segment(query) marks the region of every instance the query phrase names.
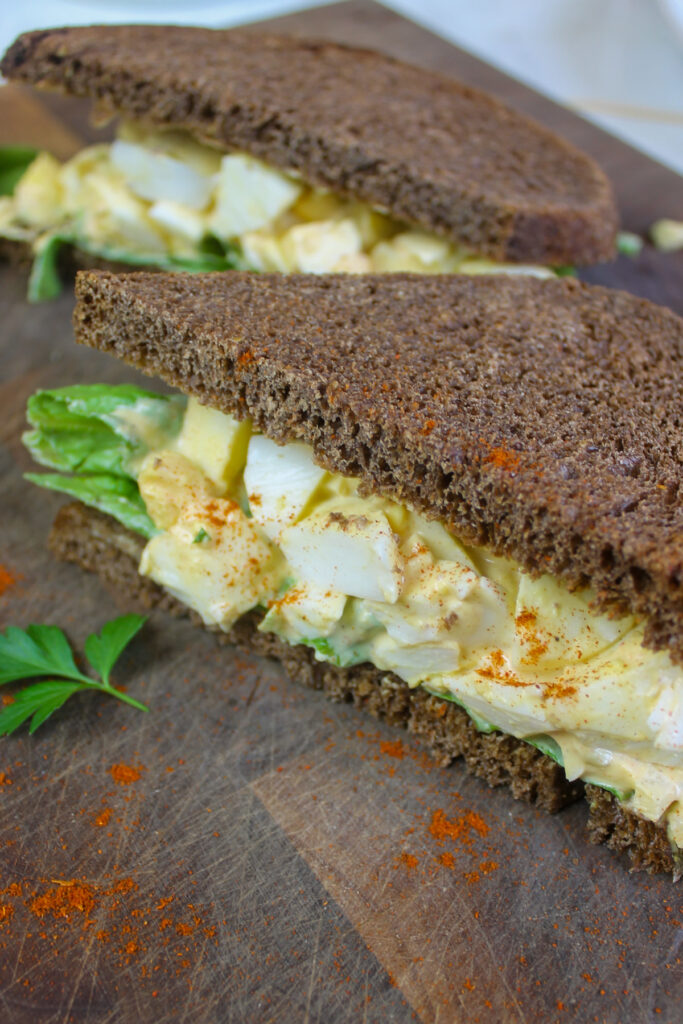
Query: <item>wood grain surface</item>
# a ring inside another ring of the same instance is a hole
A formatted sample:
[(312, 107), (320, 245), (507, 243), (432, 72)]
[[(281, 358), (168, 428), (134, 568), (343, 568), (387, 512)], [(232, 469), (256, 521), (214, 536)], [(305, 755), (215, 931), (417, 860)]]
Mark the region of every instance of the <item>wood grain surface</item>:
[[(287, 681), (274, 663), (239, 657), (190, 625), (154, 615), (121, 661), (118, 679), (153, 708), (149, 715), (87, 697), (76, 700), (34, 736), (3, 739), (0, 756), (0, 1016), (2, 1024), (174, 1022), (440, 1022), (680, 1022), (683, 985), (680, 959), (682, 892), (667, 879), (630, 874), (610, 852), (584, 843), (581, 805), (549, 818), (467, 776), (461, 768), (440, 769), (407, 737)], [(0, 267), (0, 486), (3, 494), (0, 562), (15, 580), (0, 596), (0, 625), (54, 622), (64, 627), (80, 650), (86, 635), (119, 610), (96, 580), (49, 559), (44, 542), (60, 499), (22, 481), (30, 462), (20, 443), (26, 397), (35, 389), (74, 382), (135, 380), (134, 374), (98, 353), (76, 349), (71, 338), (69, 292), (55, 303), (29, 307), (24, 301), (25, 277), (19, 269)], [(683, 216), (683, 185), (676, 175), (501, 74), (374, 3), (352, 2), (296, 14), (279, 22), (288, 29), (368, 45), (481, 85), (565, 134), (598, 158), (615, 182), (625, 227), (642, 232), (658, 216)], [(63, 156), (99, 133), (87, 126), (83, 104), (6, 87), (0, 91), (0, 141), (44, 143)], [(641, 256), (592, 270), (584, 277), (641, 294), (683, 311), (683, 259), (646, 248)], [(114, 766), (132, 767), (127, 783)]]

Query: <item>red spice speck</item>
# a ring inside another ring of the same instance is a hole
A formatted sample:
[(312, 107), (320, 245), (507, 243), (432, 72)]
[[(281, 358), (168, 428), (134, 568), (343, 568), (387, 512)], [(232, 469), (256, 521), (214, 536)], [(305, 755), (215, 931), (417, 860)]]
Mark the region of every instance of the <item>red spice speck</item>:
[(483, 461), (505, 470), (514, 470), (518, 468), (520, 464), (520, 458), (518, 454), (512, 450), (501, 447), (493, 447), (486, 456)]
[(33, 898), (29, 905), (30, 911), (40, 918), (49, 913), (55, 918), (63, 918), (70, 919), (75, 911), (89, 916), (95, 906), (95, 894), (92, 887), (87, 883), (74, 880), (62, 881), (56, 880), (54, 887)]
[(94, 824), (99, 827), (105, 827), (109, 822), (113, 813), (111, 808), (106, 807), (94, 818)]
[(414, 855), (403, 852), (399, 858), (399, 863), (410, 871), (416, 869), (419, 863), (418, 858)]
[(443, 810), (438, 809), (433, 813), (429, 828), (430, 834), (440, 841), (448, 838), (456, 840), (469, 837), (472, 831), (483, 837), (489, 833), (489, 827), (482, 817), (476, 812), (468, 811), (454, 819), (447, 819)]
[(380, 749), (381, 753), (400, 760), (404, 758), (406, 752), (403, 743), (399, 738), (394, 741), (384, 741), (380, 742)]
[(0, 595), (1, 595), (18, 581), (21, 577), (10, 572), (6, 566), (0, 564)]
[(122, 878), (113, 885), (111, 889), (111, 893), (118, 894), (124, 894), (138, 889), (137, 883), (131, 878)]
[(121, 785), (128, 785), (139, 780), (144, 769), (143, 766), (139, 766), (127, 765), (123, 763), (112, 764), (108, 770), (114, 781)]

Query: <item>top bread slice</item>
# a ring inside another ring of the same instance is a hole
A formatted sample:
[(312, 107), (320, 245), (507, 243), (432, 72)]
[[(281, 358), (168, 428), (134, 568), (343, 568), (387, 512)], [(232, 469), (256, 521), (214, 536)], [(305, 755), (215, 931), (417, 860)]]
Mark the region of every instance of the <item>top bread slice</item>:
[(683, 432), (683, 321), (671, 312), (626, 293), (584, 285), (572, 279), (399, 275), (258, 275), (245, 273), (189, 275), (83, 273), (77, 275), (76, 341), (112, 354), (218, 409), (252, 420), (279, 443), (299, 439), (311, 444), (319, 462), (340, 473), (361, 478), (364, 488), (409, 504), (448, 524), (459, 537), (515, 558), (531, 573), (552, 573), (573, 587), (593, 586), (598, 608), (644, 615), (648, 646), (668, 649), (674, 660), (683, 664)]
[(298, 173), (308, 182), (388, 210), (394, 217), (436, 232), (495, 259), (549, 264), (586, 264), (613, 257), (617, 217), (612, 191), (605, 174), (590, 158), (559, 137), (486, 94), (441, 75), (398, 62), (381, 54), (322, 41), (244, 31), (143, 25), (52, 29), (22, 34), (8, 50), (0, 66), (7, 78), (95, 99), (100, 110), (157, 125), (184, 128), (206, 142), (248, 152), (280, 168)]

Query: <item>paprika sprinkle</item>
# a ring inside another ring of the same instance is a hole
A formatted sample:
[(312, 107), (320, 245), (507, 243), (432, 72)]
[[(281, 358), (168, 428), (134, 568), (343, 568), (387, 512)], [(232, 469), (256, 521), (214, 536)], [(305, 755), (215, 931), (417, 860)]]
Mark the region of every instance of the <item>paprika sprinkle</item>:
[(111, 765), (108, 770), (113, 779), (117, 784), (124, 785), (129, 785), (139, 780), (144, 770), (144, 765), (136, 766), (120, 763)]

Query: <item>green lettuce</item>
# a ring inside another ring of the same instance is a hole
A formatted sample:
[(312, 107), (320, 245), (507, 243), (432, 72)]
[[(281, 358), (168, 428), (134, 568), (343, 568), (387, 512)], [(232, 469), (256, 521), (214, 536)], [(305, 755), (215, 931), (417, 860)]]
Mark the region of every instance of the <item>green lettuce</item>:
[(28, 401), (27, 420), (34, 429), (25, 433), (22, 440), (37, 462), (52, 469), (80, 473), (110, 473), (126, 476), (135, 476), (131, 467), (150, 449), (144, 434), (159, 440), (159, 446), (176, 435), (181, 427), (186, 400), (183, 396), (164, 396), (130, 385), (94, 385), (74, 385), (74, 386), (35, 393)]
[(114, 517), (124, 525), (149, 538), (156, 531), (146, 511), (136, 483), (136, 466), (151, 447), (164, 447), (178, 432), (181, 426), (186, 400), (183, 395), (164, 396), (130, 385), (74, 385), (74, 386), (36, 393), (28, 400), (27, 417), (33, 429), (23, 435), (22, 441), (39, 464), (62, 472), (42, 475), (28, 474), (26, 478), (41, 486), (68, 494)]
[(525, 741), (553, 760), (562, 767), (564, 767), (563, 755), (559, 745), (550, 735), (541, 734), (541, 735), (530, 737), (525, 737)]
[(633, 797), (634, 789), (626, 791), (595, 780), (589, 777), (584, 777), (584, 782), (585, 782), (605, 790), (610, 793), (619, 801), (623, 803)]
[(30, 302), (39, 302), (54, 298), (61, 292), (62, 284), (59, 268), (59, 256), (63, 246), (68, 245), (109, 262), (158, 269), (166, 271), (213, 272), (234, 269), (247, 269), (238, 246), (223, 243), (211, 236), (207, 236), (200, 244), (197, 254), (189, 256), (177, 256), (170, 253), (142, 253), (91, 241), (85, 238), (74, 228), (63, 227), (43, 236), (37, 245), (29, 280), (27, 296)]
[(149, 539), (158, 532), (147, 512), (136, 482), (131, 478), (104, 473), (79, 476), (66, 476), (58, 474), (30, 474), (24, 474), (26, 479), (42, 487), (67, 494), (96, 509), (113, 517), (125, 526)]
[(32, 303), (50, 300), (57, 297), (62, 289), (62, 282), (59, 270), (59, 256), (61, 248), (69, 239), (58, 234), (53, 234), (43, 237), (34, 249), (34, 256), (29, 277), (27, 293), (28, 301)]
[(196, 255), (179, 256), (168, 253), (149, 253), (131, 252), (122, 247), (117, 247), (92, 241), (80, 236), (69, 240), (79, 249), (109, 261), (144, 267), (148, 266), (170, 271), (207, 272), (234, 269), (245, 269), (240, 249), (235, 245), (221, 242), (213, 236), (206, 236), (199, 245)]

